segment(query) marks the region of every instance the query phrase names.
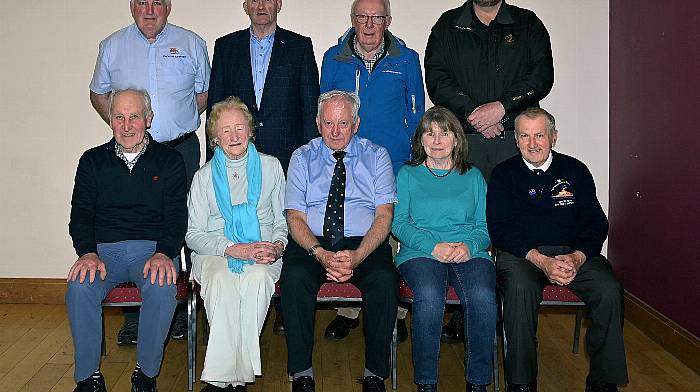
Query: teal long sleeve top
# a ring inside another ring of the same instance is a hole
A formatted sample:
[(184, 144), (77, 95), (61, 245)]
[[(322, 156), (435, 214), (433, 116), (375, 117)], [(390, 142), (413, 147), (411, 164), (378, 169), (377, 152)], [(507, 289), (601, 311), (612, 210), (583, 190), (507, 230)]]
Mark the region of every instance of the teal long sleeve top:
[[(400, 243), (400, 249), (394, 260), (397, 266), (408, 260), (421, 257), (434, 258), (431, 254), (436, 244), (443, 242), (464, 242), (468, 248), (472, 257), (491, 258), (487, 251), (490, 244), (485, 215), (486, 191), (486, 183), (480, 171), (474, 167), (462, 174), (453, 171), (444, 177), (438, 177), (429, 172), (425, 165), (415, 166), (403, 165), (397, 176), (397, 193), (398, 201), (395, 207), (392, 231)], [(432, 170), (438, 175), (445, 175), (447, 170)]]

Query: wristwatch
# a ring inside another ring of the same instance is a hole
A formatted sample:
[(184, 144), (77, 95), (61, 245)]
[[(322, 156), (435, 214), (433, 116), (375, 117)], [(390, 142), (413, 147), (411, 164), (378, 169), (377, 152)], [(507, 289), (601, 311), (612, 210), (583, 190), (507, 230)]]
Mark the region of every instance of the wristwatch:
[(316, 253), (317, 249), (322, 247), (321, 244), (318, 243), (309, 248), (308, 251), (309, 256), (316, 257)]

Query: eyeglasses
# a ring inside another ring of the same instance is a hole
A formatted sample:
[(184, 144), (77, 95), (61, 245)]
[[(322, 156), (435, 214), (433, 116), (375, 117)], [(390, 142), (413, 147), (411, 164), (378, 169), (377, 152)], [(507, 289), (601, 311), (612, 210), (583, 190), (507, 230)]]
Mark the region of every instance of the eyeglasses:
[(388, 16), (380, 15), (371, 15), (373, 16), (356, 14), (354, 15), (353, 15), (360, 24), (366, 24), (371, 17), (373, 24), (382, 24), (386, 21), (387, 17)]

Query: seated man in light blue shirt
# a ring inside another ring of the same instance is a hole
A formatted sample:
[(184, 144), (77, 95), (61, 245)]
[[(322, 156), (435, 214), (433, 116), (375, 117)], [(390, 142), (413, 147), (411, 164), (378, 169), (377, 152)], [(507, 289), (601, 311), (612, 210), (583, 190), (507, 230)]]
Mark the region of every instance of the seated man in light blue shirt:
[(282, 303), (288, 350), (288, 373), (294, 376), (293, 392), (314, 391), (312, 360), (316, 295), (321, 285), (327, 281), (352, 283), (362, 291), (365, 310), (365, 368), (363, 376), (363, 391), (385, 391), (383, 379), (389, 375), (389, 351), (396, 315), (398, 300), (397, 276), (388, 239), (396, 200), (394, 179), (390, 157), (386, 149), (356, 135), (360, 121), (358, 115), (360, 102), (357, 94), (332, 90), (319, 96), (317, 122), (321, 136), (296, 150), (293, 154), (289, 165), (285, 205), (290, 236), (280, 280), (283, 292)]
[[(149, 132), (156, 141), (176, 149), (184, 158), (188, 190), (195, 172), (199, 169), (200, 147), (195, 131), (200, 127), (200, 114), (206, 109), (210, 74), (210, 65), (205, 41), (193, 32), (169, 23), (167, 19), (171, 10), (171, 0), (130, 0), (130, 10), (135, 23), (113, 33), (101, 42), (93, 76), (90, 86), (90, 100), (94, 108), (104, 121), (109, 124), (109, 98), (113, 91), (134, 88), (146, 90), (149, 94), (154, 114)], [(123, 345), (137, 344), (138, 310), (125, 310), (126, 320), (117, 337), (118, 344)], [(187, 328), (185, 307), (180, 306), (177, 312), (171, 336), (175, 339), (185, 339)]]

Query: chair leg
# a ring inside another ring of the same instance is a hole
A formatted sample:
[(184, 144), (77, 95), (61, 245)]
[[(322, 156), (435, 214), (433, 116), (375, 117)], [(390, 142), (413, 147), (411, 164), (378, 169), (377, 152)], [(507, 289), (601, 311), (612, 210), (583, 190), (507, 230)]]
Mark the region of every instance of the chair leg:
[(397, 323), (395, 320), (395, 324), (392, 336), (391, 349), (391, 353), (390, 357), (391, 367), (392, 389), (396, 390), (398, 385), (397, 376), (397, 348), (398, 344), (397, 329)]
[(188, 298), (188, 305), (187, 309), (188, 313), (188, 391), (192, 391), (194, 387), (196, 364), (196, 294), (191, 286), (190, 288)]
[[(101, 350), (101, 354), (102, 356), (106, 356), (106, 343), (105, 324), (104, 314), (103, 312), (102, 314), (102, 333)], [(104, 308), (103, 311), (104, 312)]]
[(494, 391), (496, 392), (500, 391), (499, 378), (499, 371), (498, 348), (498, 327), (494, 332), (494, 341), (493, 364), (493, 373)]
[(579, 352), (580, 333), (583, 315), (583, 307), (579, 306), (576, 309), (576, 318), (575, 322), (574, 335), (573, 348), (572, 350), (574, 354), (578, 354)]

